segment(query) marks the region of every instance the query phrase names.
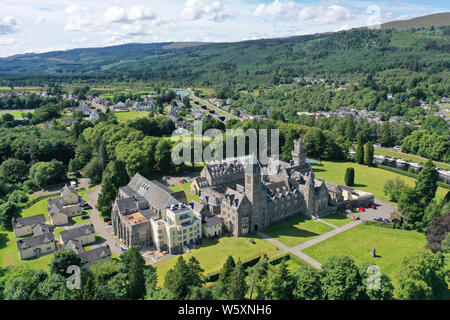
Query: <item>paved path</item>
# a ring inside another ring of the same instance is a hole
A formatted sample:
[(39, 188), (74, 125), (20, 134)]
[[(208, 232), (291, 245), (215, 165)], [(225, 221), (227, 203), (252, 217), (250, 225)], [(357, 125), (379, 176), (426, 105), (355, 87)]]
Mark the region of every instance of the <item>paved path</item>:
[[(269, 236), (261, 231), (257, 233), (260, 237), (270, 242), (278, 247), (284, 251), (274, 256), (277, 256), (287, 252), (292, 253), (313, 266), (321, 270), (321, 264), (317, 261), (305, 254), (301, 251), (309, 247), (354, 227), (360, 224), (363, 221), (355, 220), (341, 227), (333, 226), (333, 230), (312, 239), (296, 246), (292, 248), (290, 248), (278, 241)], [(322, 220), (318, 219), (318, 221), (323, 223), (328, 224), (328, 223)]]
[(320, 219), (321, 218), (317, 218), (316, 221), (323, 223), (333, 228), (334, 229), (340, 228), (330, 223)]
[(92, 208), (90, 211), (90, 220), (93, 224), (95, 229), (99, 236), (106, 240), (109, 245), (111, 251), (119, 257), (122, 253), (120, 244), (117, 242), (112, 233), (109, 232), (110, 226), (106, 223), (102, 219), (99, 212), (95, 207), (97, 203), (98, 197), (101, 191), (101, 185), (91, 193), (85, 194), (87, 201), (91, 206)]

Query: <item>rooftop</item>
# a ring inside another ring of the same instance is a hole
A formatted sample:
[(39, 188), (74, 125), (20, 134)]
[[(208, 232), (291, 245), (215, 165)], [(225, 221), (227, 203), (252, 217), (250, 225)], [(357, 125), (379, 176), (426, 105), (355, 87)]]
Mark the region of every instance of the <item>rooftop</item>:
[(135, 213), (124, 215), (124, 217), (129, 223), (133, 225), (136, 224), (148, 221), (148, 220), (143, 214), (139, 212), (135, 212)]

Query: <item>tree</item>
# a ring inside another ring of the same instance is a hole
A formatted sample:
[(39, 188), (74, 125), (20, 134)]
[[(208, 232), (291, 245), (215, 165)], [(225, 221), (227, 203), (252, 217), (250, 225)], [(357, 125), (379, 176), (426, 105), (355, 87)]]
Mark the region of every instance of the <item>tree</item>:
[(91, 160), (83, 169), (84, 174), (90, 179), (92, 184), (98, 184), (100, 183), (102, 179), (103, 167), (102, 159), (98, 156), (94, 156)]
[(293, 291), (295, 283), (294, 279), (287, 269), (286, 260), (283, 258), (277, 271), (271, 271), (266, 278), (257, 285), (258, 299), (275, 300), (287, 300), (293, 298)]
[(227, 289), (227, 293), (228, 299), (233, 300), (244, 300), (248, 288), (245, 279), (246, 276), (244, 267), (240, 261), (238, 261), (235, 266), (232, 273), (231, 273)]
[(360, 164), (364, 164), (364, 148), (362, 135), (360, 132), (357, 136), (357, 143), (355, 155), (355, 162), (359, 163)]
[(28, 174), (29, 169), (25, 161), (12, 158), (10, 158), (1, 163), (0, 168), (0, 176), (7, 181), (11, 183), (17, 183), (25, 180)]
[(193, 256), (189, 259), (189, 260), (187, 264), (188, 272), (188, 278), (189, 276), (188, 282), (190, 286), (199, 287), (201, 287), (204, 283), (203, 273), (204, 271), (200, 266), (200, 264), (198, 260)]
[(258, 261), (259, 262), (249, 269), (248, 276), (251, 293), (250, 291), (250, 300), (252, 299), (255, 286), (267, 275), (268, 269), (268, 260), (267, 256), (264, 256)]
[(345, 121), (346, 125), (345, 130), (345, 137), (346, 137), (348, 141), (352, 142), (355, 136), (356, 132), (355, 122), (354, 121), (353, 116), (347, 116)]
[(383, 273), (382, 274), (377, 265), (370, 261), (363, 263), (360, 267), (360, 274), (362, 278), (363, 283), (366, 289), (366, 293), (369, 299), (374, 300), (392, 300), (393, 298), (394, 287), (389, 276)]
[(21, 209), (19, 205), (16, 203), (11, 201), (7, 201), (7, 202), (1, 205), (0, 206), (0, 227), (4, 228), (6, 230), (12, 230), (12, 227), (11, 222), (13, 218), (15, 218), (19, 217)]
[(226, 284), (227, 284), (234, 269), (236, 264), (232, 256), (228, 256), (223, 266), (219, 275), (218, 281), (225, 285)]
[(399, 299), (414, 300), (440, 299), (447, 290), (447, 285), (445, 281), (444, 261), (444, 257), (440, 252), (434, 253), (428, 250), (422, 250), (414, 255), (406, 257), (403, 260), (397, 275), (397, 282), (398, 284), (395, 289), (396, 295)]
[(344, 181), (347, 186), (353, 186), (354, 184), (355, 173), (354, 168), (350, 168), (352, 167), (346, 169), (346, 171)]
[(391, 179), (386, 181), (386, 182), (383, 189), (384, 194), (388, 196), (390, 201), (397, 202), (398, 202), (400, 196), (407, 186), (405, 182), (401, 179), (398, 176), (397, 178), (393, 180)]
[(364, 150), (364, 164), (368, 166), (372, 166), (373, 164), (374, 149), (373, 145), (371, 141), (370, 141), (366, 143)]
[(165, 276), (164, 287), (170, 291), (173, 294), (174, 298), (178, 300), (185, 299), (189, 294), (188, 273), (189, 273), (186, 262), (182, 256), (179, 256), (175, 265), (172, 269), (168, 270)]
[(297, 269), (294, 275), (295, 283), (293, 293), (294, 299), (299, 300), (317, 300), (321, 299), (322, 295), (320, 272), (317, 270), (309, 266), (305, 266)]
[(156, 146), (155, 157), (155, 162), (156, 168), (162, 172), (166, 172), (166, 173), (170, 171), (172, 166), (171, 155), (171, 143), (168, 141), (163, 139), (158, 142)]
[(121, 255), (123, 271), (127, 272), (127, 280), (129, 299), (136, 300), (143, 299), (145, 295), (146, 291), (145, 278), (144, 273), (145, 261), (140, 253), (138, 246), (132, 246), (129, 250)]
[(49, 265), (51, 274), (58, 274), (64, 277), (67, 276), (67, 270), (69, 266), (73, 265), (80, 266), (81, 260), (73, 250), (69, 249), (63, 249), (56, 252), (52, 258)]
[(423, 205), (426, 206), (435, 198), (437, 188), (438, 174), (435, 169), (436, 169), (434, 163), (429, 159), (425, 164), (423, 168), (419, 173), (415, 186), (415, 188), (418, 194), (421, 197)]
[(66, 174), (66, 170), (63, 163), (57, 160), (53, 160), (49, 162), (38, 162), (32, 165), (30, 169), (30, 178), (37, 186), (41, 187), (45, 187), (51, 185), (57, 184), (63, 182), (67, 180)]
[(357, 300), (362, 298), (365, 294), (362, 278), (357, 267), (352, 259), (347, 256), (331, 256), (322, 266), (322, 272), (321, 281), (324, 298), (330, 300)]
[(442, 216), (433, 218), (431, 224), (428, 226), (426, 234), (427, 238), (427, 247), (434, 252), (441, 250), (442, 242), (446, 237), (450, 231), (450, 210), (448, 213)]
[(424, 208), (422, 204), (420, 195), (415, 188), (413, 188), (406, 186), (405, 188), (399, 197), (398, 202), (398, 210), (406, 220), (407, 224), (408, 225), (413, 228), (422, 228), (422, 222), (424, 214)]

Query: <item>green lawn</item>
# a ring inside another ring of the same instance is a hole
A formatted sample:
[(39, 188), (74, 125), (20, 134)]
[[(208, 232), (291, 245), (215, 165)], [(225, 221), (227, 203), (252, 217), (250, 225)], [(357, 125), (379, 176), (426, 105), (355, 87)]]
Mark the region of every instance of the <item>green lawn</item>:
[(133, 120), (135, 119), (147, 117), (149, 113), (149, 111), (131, 111), (127, 112), (119, 112), (115, 113), (116, 116), (119, 122), (125, 122), (128, 120)]
[[(191, 252), (182, 256), (186, 259), (189, 259), (192, 255), (199, 260), (201, 267), (205, 270), (205, 274), (220, 270), (225, 262), (227, 257), (230, 255), (236, 260), (239, 258), (243, 261), (262, 254), (262, 253), (266, 253), (269, 257), (281, 251), (269, 242), (260, 238), (256, 235), (250, 235), (252, 236), (236, 238), (231, 236), (225, 236), (218, 239), (203, 239), (203, 243), (200, 248), (191, 250)], [(166, 272), (174, 266), (179, 256), (176, 256), (153, 265), (157, 268), (158, 284), (161, 285), (164, 283), (164, 279)], [(250, 238), (257, 242), (254, 244), (250, 243)]]
[(21, 215), (23, 217), (27, 217), (36, 215), (41, 214), (45, 214), (46, 220), (49, 220), (48, 213), (48, 202), (47, 204), (48, 199), (42, 199), (34, 204), (30, 207), (22, 210)]
[[(415, 179), (382, 169), (364, 166), (351, 162), (333, 162), (323, 161), (319, 164), (312, 164), (316, 176), (325, 180), (339, 184), (344, 186), (344, 180), (345, 172), (348, 167), (353, 167), (355, 170), (355, 184), (353, 188), (369, 192), (374, 193), (375, 197), (385, 201), (390, 201), (383, 193), (383, 187), (387, 180), (394, 179), (398, 177), (410, 186), (414, 186), (416, 179)], [(448, 190), (440, 187), (438, 187), (437, 194), (437, 198), (443, 199)]]
[(12, 232), (0, 232), (0, 267), (3, 268), (10, 266), (21, 266), (26, 265), (33, 269), (40, 269), (47, 270), (49, 269), (48, 265), (50, 262), (53, 254), (46, 255), (38, 258), (25, 260), (20, 260), (19, 256), (16, 242), (17, 240)]
[(309, 240), (315, 237), (333, 230), (333, 228), (323, 223), (315, 221), (300, 215), (298, 215), (277, 223), (262, 231), (266, 234), (277, 240), (288, 247), (293, 247)]
[(21, 111), (15, 110), (12, 110), (8, 111), (0, 111), (0, 117), (3, 114), (10, 114), (14, 116), (14, 118), (22, 118), (22, 113), (34, 113), (34, 110), (25, 110)]
[[(357, 226), (303, 250), (304, 253), (323, 264), (330, 256), (337, 255), (347, 255), (353, 258), (358, 265), (365, 261), (372, 260), (379, 266), (382, 271), (390, 276), (394, 279), (396, 272), (400, 266), (403, 257), (410, 255), (425, 247), (427, 241), (425, 235), (414, 231), (391, 229), (361, 224)], [(370, 255), (371, 248), (376, 248), (377, 258), (371, 258)]]
[(341, 227), (354, 220), (345, 217), (341, 215), (337, 214), (331, 214), (327, 216), (320, 219), (329, 223), (337, 227)]
[[(283, 255), (284, 256), (289, 258), (286, 261), (287, 269), (293, 273), (294, 272), (298, 269), (302, 267), (308, 266), (311, 267), (309, 264), (301, 259), (290, 253)], [(281, 264), (281, 260), (280, 262), (272, 266), (279, 268)]]
[(200, 201), (199, 196), (195, 194), (194, 196), (190, 191), (190, 189), (192, 182), (188, 182), (190, 183), (186, 183), (173, 186), (169, 187), (172, 191), (177, 191), (175, 192), (181, 191), (185, 191), (185, 192), (188, 202), (195, 201)]

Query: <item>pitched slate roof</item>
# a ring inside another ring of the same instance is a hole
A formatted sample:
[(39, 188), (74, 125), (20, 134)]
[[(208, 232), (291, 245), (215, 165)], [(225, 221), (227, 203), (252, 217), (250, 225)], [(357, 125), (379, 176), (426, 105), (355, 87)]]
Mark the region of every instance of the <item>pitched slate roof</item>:
[(23, 218), (15, 219), (13, 217), (12, 222), (12, 227), (14, 228), (19, 224), (23, 226), (34, 226), (41, 223), (44, 224), (45, 224), (45, 215), (43, 214), (39, 214), (41, 215), (37, 215)]
[(157, 210), (161, 210), (168, 207), (172, 204), (177, 204), (180, 202), (188, 203), (184, 191), (175, 192), (163, 185), (159, 182), (155, 180), (150, 181), (139, 174), (136, 174), (132, 179), (128, 185), (128, 186), (134, 190), (148, 201), (151, 206)]
[(76, 194), (78, 195), (77, 191), (75, 190), (76, 189), (70, 186), (66, 185), (62, 188), (61, 193), (61, 194), (63, 197), (70, 194)]
[(204, 219), (204, 223), (203, 224), (207, 227), (211, 227), (213, 226), (222, 224), (222, 221), (216, 216), (212, 216)]
[(120, 214), (129, 214), (137, 211), (137, 206), (135, 201), (131, 196), (130, 198), (116, 199), (116, 205)]
[(44, 224), (38, 224), (34, 226), (32, 230), (33, 230), (33, 233), (35, 236), (40, 235), (46, 233), (50, 233), (50, 227), (48, 225)]
[(71, 239), (75, 239), (88, 234), (91, 233), (95, 233), (95, 231), (94, 227), (92, 223), (85, 223), (87, 224), (82, 224), (74, 228), (69, 229), (61, 232), (60, 234), (61, 240), (65, 243)]
[(45, 233), (40, 235), (36, 236), (17, 240), (17, 245), (19, 249), (23, 249), (27, 247), (35, 247), (41, 245), (45, 243), (49, 243), (53, 241), (54, 241), (54, 237), (53, 233)]
[(92, 262), (96, 261), (105, 257), (110, 257), (111, 255), (111, 251), (109, 245), (103, 245), (96, 248), (90, 249), (92, 250), (82, 252), (78, 254), (79, 257), (82, 261), (87, 262)]
[(70, 240), (66, 243), (63, 246), (64, 249), (72, 249), (77, 255), (85, 251), (79, 242), (80, 241), (75, 240), (71, 239), (73, 240)]
[(60, 213), (67, 215), (71, 215), (75, 212), (79, 212), (84, 210), (83, 209), (80, 205), (63, 206), (62, 202), (62, 198), (52, 198), (48, 199), (48, 211), (50, 216), (53, 217), (55, 214)]

